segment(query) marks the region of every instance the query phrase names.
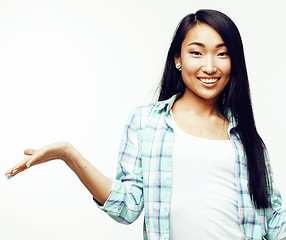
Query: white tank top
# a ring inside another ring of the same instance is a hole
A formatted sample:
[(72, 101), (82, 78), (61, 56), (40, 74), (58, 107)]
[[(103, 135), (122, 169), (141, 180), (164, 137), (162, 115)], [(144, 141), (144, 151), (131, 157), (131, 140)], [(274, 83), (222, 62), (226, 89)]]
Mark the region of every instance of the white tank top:
[(240, 240), (245, 239), (242, 230), (238, 216), (237, 190), (235, 176), (235, 152), (230, 140), (213, 140), (196, 137), (189, 134), (180, 129), (173, 120), (174, 125), (175, 139), (173, 154), (173, 177), (171, 201), (170, 214), (170, 240), (188, 240), (192, 239), (213, 240)]

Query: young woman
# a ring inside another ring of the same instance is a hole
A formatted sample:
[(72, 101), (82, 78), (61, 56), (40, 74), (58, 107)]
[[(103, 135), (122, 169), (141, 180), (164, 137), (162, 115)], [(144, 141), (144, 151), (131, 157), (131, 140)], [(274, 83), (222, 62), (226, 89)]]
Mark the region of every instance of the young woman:
[(129, 224), (136, 220), (144, 207), (144, 239), (155, 240), (170, 239), (174, 240), (195, 239), (282, 239), (286, 238), (286, 213), (281, 208), (281, 199), (279, 193), (272, 187), (271, 172), (266, 149), (262, 140), (256, 130), (252, 109), (242, 43), (237, 27), (227, 16), (220, 12), (212, 10), (201, 10), (183, 18), (176, 31), (170, 47), (161, 83), (158, 102), (136, 108), (128, 118), (120, 146), (118, 170), (116, 178), (113, 182), (104, 176), (79, 153), (71, 144), (63, 142), (46, 146), (39, 150), (29, 149), (25, 150), (27, 158), (7, 172), (6, 176), (10, 178), (32, 166), (56, 159), (61, 159), (74, 171), (93, 196), (96, 204), (118, 222)]

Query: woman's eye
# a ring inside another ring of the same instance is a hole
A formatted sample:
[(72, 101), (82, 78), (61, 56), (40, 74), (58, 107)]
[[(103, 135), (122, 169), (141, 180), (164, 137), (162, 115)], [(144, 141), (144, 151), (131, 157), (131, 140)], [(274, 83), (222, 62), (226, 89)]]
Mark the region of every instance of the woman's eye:
[(192, 51), (192, 52), (189, 53), (196, 56), (202, 55), (201, 54), (201, 53), (196, 51)]
[(217, 55), (219, 56), (224, 56), (222, 57), (228, 56), (228, 53), (226, 52), (222, 52)]

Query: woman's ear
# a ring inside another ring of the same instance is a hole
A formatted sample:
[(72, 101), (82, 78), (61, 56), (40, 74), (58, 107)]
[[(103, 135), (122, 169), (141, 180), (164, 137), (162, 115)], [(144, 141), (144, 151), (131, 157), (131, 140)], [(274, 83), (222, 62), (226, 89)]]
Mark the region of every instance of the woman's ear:
[(174, 57), (174, 59), (175, 67), (179, 70), (181, 67), (181, 62), (180, 57)]

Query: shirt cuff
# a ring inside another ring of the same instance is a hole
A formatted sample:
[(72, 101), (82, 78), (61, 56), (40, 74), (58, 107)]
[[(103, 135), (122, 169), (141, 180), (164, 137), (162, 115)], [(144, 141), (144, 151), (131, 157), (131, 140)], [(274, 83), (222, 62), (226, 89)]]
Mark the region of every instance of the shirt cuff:
[(112, 180), (112, 185), (109, 197), (108, 198), (103, 205), (101, 204), (93, 197), (93, 199), (96, 204), (98, 208), (109, 214), (116, 215), (118, 216), (123, 208), (125, 203), (124, 202), (125, 196), (126, 194), (124, 188), (123, 190), (122, 182), (118, 180), (114, 179), (116, 180)]

